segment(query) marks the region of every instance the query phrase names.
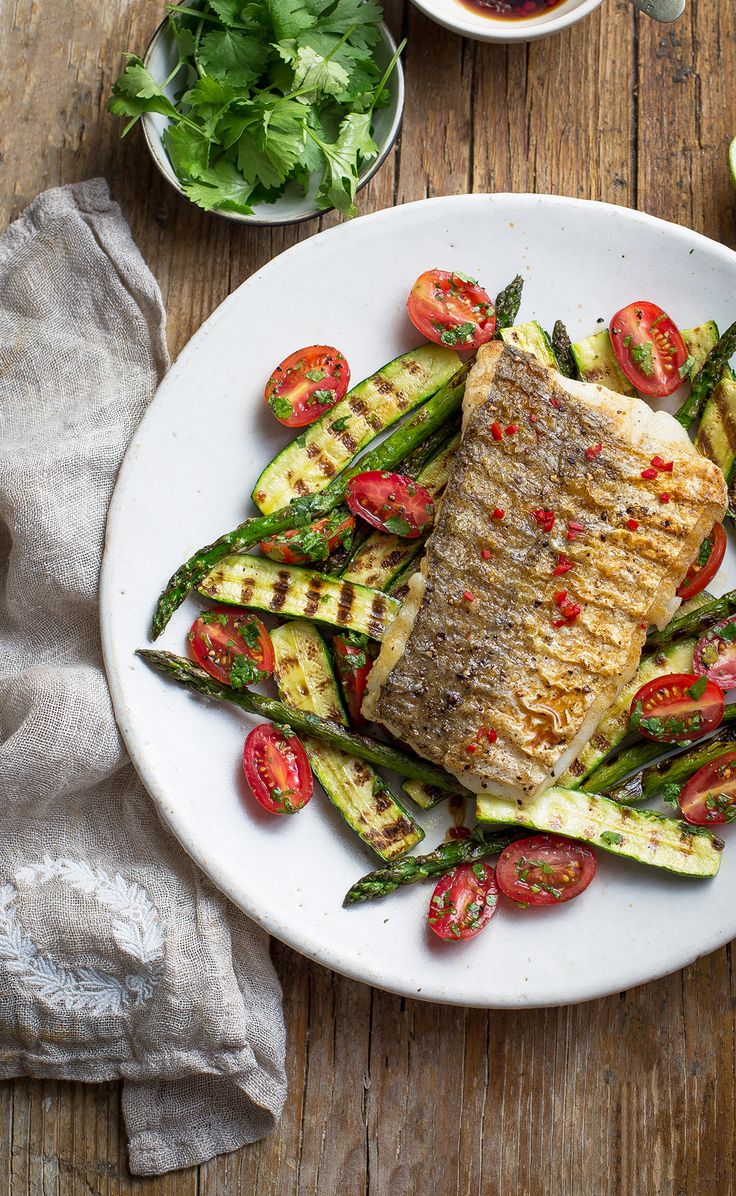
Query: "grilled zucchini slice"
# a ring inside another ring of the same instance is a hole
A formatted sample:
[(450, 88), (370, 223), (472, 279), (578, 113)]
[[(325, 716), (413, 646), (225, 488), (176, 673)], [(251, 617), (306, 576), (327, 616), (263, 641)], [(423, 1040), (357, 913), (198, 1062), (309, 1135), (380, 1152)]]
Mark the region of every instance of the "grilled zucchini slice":
[(353, 388), (342, 401), (315, 421), (273, 458), (258, 478), (252, 493), (253, 500), (262, 512), (267, 514), (286, 506), (294, 497), (323, 490), (335, 476), (343, 470), (359, 451), (378, 435), (439, 390), (458, 369), (459, 359), (454, 351), (442, 345), (426, 344), (391, 361), (376, 373)]
[(482, 826), (521, 826), (535, 831), (556, 833), (591, 844), (612, 853), (672, 872), (692, 877), (709, 878), (718, 872), (723, 844), (706, 830), (649, 810), (640, 810), (620, 805), (607, 797), (554, 787), (524, 802), (504, 797), (478, 795), (476, 811), (477, 819)]
[(198, 591), (203, 596), (225, 603), (289, 617), (300, 617), (365, 634), (380, 641), (401, 606), (397, 600), (381, 592), (320, 573), (308, 567), (287, 565), (247, 554), (230, 554), (222, 559), (199, 584)]
[(736, 513), (736, 381), (724, 375), (715, 388), (705, 407), (695, 441), (697, 449), (721, 468), (727, 483), (729, 496), (729, 514), (733, 517)]
[(537, 321), (530, 322), (517, 325), (507, 328), (501, 329), (500, 336), (505, 343), (512, 345), (532, 355), (544, 365), (554, 369), (558, 368), (557, 358), (554, 352), (550, 338)]
[[(383, 861), (398, 859), (424, 838), (424, 832), (393, 794), (375, 769), (369, 764), (308, 736), (301, 736), (313, 772), (329, 799), (347, 823)], [(300, 619), (276, 628), (271, 634), (275, 657), (275, 678), (280, 698), (290, 705), (347, 726), (347, 720), (324, 640), (315, 626)]]

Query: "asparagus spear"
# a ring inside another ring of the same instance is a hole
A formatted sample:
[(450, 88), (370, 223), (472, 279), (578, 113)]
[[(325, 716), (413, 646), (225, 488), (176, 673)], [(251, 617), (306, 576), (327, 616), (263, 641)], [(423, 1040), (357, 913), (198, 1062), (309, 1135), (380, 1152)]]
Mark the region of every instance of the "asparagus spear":
[(422, 470), (455, 434), (460, 428), (461, 420), (459, 415), (451, 418), (423, 441), (400, 463), (400, 472), (415, 479)]
[(207, 574), (222, 557), (234, 551), (244, 551), (260, 542), (265, 537), (303, 526), (329, 513), (344, 500), (350, 478), (364, 471), (391, 470), (460, 408), (469, 364), (459, 369), (449, 382), (374, 449), (347, 468), (322, 491), (294, 499), (288, 506), (270, 514), (250, 518), (212, 543), (200, 549), (174, 573), (158, 600), (151, 627), (151, 636), (154, 640), (161, 634), (175, 610), (179, 607), (193, 586)]
[(720, 379), (730, 359), (736, 352), (736, 322), (734, 322), (721, 336), (706, 358), (701, 368), (693, 379), (690, 394), (676, 414), (677, 420), (687, 429), (691, 428), (695, 421), (699, 418), (710, 395)]
[(625, 804), (631, 804), (651, 798), (664, 791), (667, 786), (674, 785), (680, 787), (701, 768), (727, 753), (733, 752), (736, 740), (736, 728), (730, 725), (706, 743), (698, 744), (676, 755), (657, 762), (630, 777), (624, 784), (610, 793), (613, 798)]
[(473, 838), (442, 842), (433, 852), (420, 856), (408, 856), (389, 865), (375, 870), (358, 880), (349, 890), (342, 905), (347, 906), (386, 896), (401, 886), (413, 884), (424, 879), (442, 875), (461, 863), (480, 861), (503, 850), (509, 843), (526, 836), (528, 832), (511, 830), (507, 832), (487, 833), (477, 832)]
[(693, 611), (673, 620), (662, 630), (655, 631), (648, 636), (645, 647), (648, 654), (662, 650), (680, 638), (699, 638), (708, 628), (736, 613), (736, 590), (732, 590)]
[[(633, 745), (594, 770), (580, 787), (582, 791), (606, 794), (619, 787), (626, 778), (642, 769), (667, 753), (672, 745), (668, 745), (650, 741), (643, 741)], [(721, 726), (727, 728), (736, 725), (736, 703), (726, 706)]]
[(457, 791), (457, 780), (440, 769), (412, 754), (352, 732), (340, 724), (290, 706), (280, 701), (245, 689), (235, 690), (216, 681), (210, 675), (187, 659), (166, 651), (139, 649), (137, 654), (151, 666), (177, 682), (215, 700), (229, 701), (250, 713), (258, 715), (279, 725), (287, 725), (297, 732), (302, 732), (373, 764), (385, 767), (403, 776), (415, 778), (452, 792)]
[(522, 276), (518, 275), (498, 294), (495, 302), (496, 320), (496, 338), (500, 335), (500, 330), (511, 327), (515, 323), (521, 303), (522, 293), (524, 282)]
[(571, 341), (565, 325), (561, 320), (557, 320), (554, 325), (551, 339), (554, 352), (557, 359), (560, 371), (563, 375), (569, 378), (578, 378), (577, 366), (572, 351)]

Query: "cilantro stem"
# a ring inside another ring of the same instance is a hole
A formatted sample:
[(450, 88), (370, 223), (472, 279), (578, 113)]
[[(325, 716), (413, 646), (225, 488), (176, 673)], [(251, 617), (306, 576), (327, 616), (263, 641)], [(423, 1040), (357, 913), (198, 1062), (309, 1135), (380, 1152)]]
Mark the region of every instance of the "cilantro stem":
[(372, 111), (381, 95), (383, 89), (394, 69), (407, 44), (407, 40), (405, 37), (398, 46), (379, 83), (374, 91), (372, 104), (370, 110)]

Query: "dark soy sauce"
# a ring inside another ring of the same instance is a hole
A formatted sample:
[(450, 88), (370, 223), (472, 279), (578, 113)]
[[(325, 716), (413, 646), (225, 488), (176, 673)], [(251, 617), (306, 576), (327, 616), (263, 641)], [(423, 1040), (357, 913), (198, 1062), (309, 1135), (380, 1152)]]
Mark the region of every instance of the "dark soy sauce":
[(564, 0), (460, 0), (464, 7), (473, 12), (494, 18), (519, 19), (527, 19), (540, 16), (559, 6)]

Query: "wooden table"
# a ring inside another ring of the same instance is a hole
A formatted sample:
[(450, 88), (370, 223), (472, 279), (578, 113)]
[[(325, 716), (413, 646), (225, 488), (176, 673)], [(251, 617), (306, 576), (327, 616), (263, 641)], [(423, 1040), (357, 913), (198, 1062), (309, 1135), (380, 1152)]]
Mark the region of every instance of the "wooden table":
[[(117, 1088), (23, 1081), (0, 1085), (0, 1193), (27, 1194), (137, 1193), (264, 1196), (452, 1196), (590, 1196), (612, 1192), (653, 1196), (721, 1196), (734, 1191), (736, 998), (730, 947), (698, 962), (684, 972), (625, 994), (573, 1008), (503, 1014), (438, 1007), (397, 998), (340, 978), (275, 943), (274, 956), (283, 981), (289, 1038), (289, 1097), (279, 1130), (260, 1144), (159, 1181), (131, 1181), (126, 1165)], [(503, 190), (549, 192), (614, 201), (668, 218), (734, 245), (734, 197), (727, 172), (726, 145), (736, 130), (736, 41), (731, 0), (691, 0), (688, 13), (669, 31), (635, 15), (626, 0), (608, 0), (594, 15), (566, 34), (531, 46), (487, 47), (449, 35), (399, 0), (390, 0), (387, 16), (395, 34), (408, 35), (406, 113), (400, 146), (360, 199), (363, 211), (444, 193)], [(11, 219), (42, 188), (104, 174), (164, 292), (172, 354), (176, 354), (215, 306), (263, 263), (317, 228), (250, 231), (201, 213), (174, 193), (152, 168), (138, 131), (123, 144), (104, 106), (124, 50), (144, 48), (164, 8), (143, 0), (6, 0), (0, 9), (4, 66), (0, 191), (4, 215)]]

